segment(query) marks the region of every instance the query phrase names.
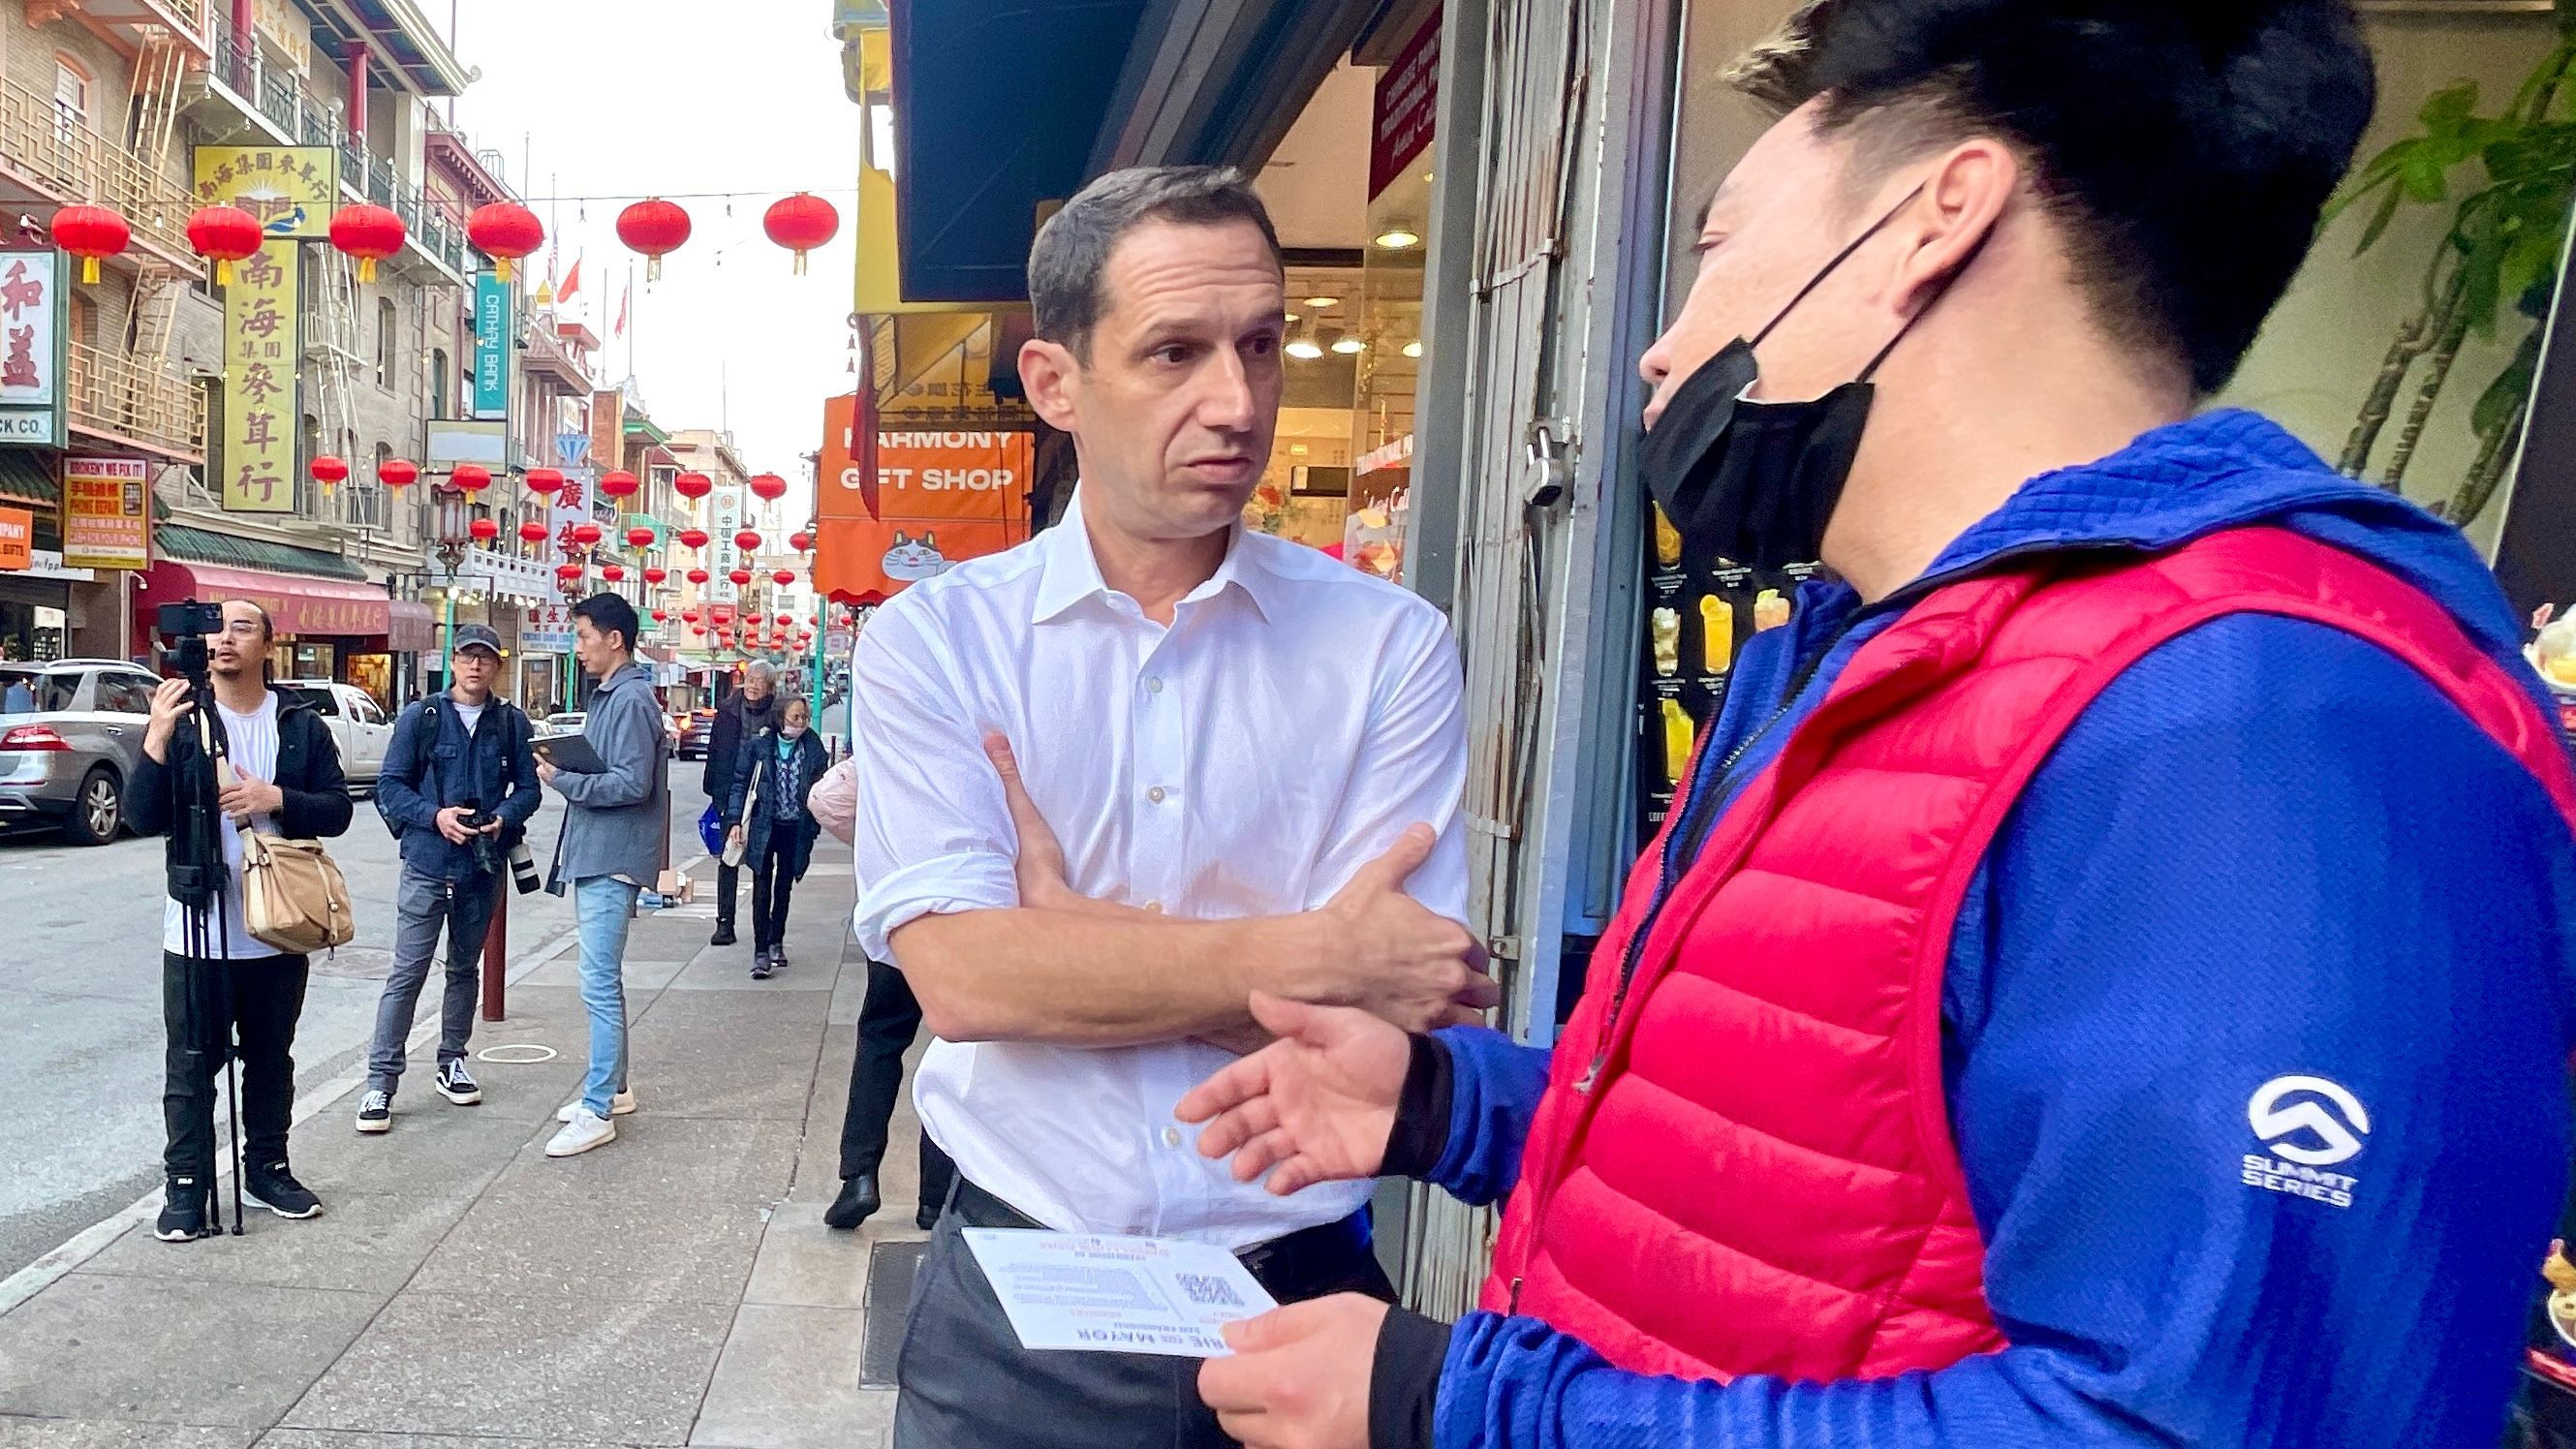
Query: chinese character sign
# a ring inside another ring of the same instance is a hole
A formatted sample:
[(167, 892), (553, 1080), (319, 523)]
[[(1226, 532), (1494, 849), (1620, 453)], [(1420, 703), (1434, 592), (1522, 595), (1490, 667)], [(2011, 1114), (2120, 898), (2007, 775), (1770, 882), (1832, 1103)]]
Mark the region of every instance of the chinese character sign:
[(512, 352), (512, 287), (490, 271), (476, 275), (475, 337), (471, 417), (482, 420), (506, 419), (508, 413), (509, 391), (509, 362)]
[(272, 238), (325, 239), (337, 203), (339, 155), (333, 147), (202, 146), (194, 148), (195, 194), (199, 206), (232, 205), (252, 215)]
[(65, 310), (57, 293), (62, 280), (58, 254), (49, 251), (0, 253), (0, 441), (60, 447), (63, 440), (62, 382)]
[(843, 599), (882, 598), (971, 558), (1008, 549), (1029, 537), (1029, 494), (1034, 472), (1034, 437), (1026, 432), (939, 432), (883, 431), (876, 436), (874, 509), (865, 506), (863, 468), (835, 462), (853, 455), (846, 441), (826, 445), (815, 583), (818, 591)]
[(225, 380), (223, 444), (220, 467), (222, 505), (227, 511), (292, 513), (296, 506), (300, 428), (297, 387), (300, 319), (299, 259), (295, 241), (271, 240), (235, 267), (234, 280), (225, 290)]
[(701, 596), (716, 602), (738, 602), (739, 590), (727, 576), (734, 570), (750, 566), (733, 543), (733, 535), (746, 526), (743, 489), (728, 486), (717, 489), (713, 496), (714, 539), (709, 548), (711, 581), (701, 589)]
[(148, 504), (150, 467), (140, 459), (68, 456), (63, 462), (64, 554), (66, 567), (105, 569), (142, 570), (150, 566)]

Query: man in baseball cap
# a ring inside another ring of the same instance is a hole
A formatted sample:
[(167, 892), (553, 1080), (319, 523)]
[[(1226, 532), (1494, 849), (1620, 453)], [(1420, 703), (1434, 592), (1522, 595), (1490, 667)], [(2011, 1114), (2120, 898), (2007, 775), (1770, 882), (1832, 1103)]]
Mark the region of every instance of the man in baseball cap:
[(402, 713), (376, 790), (376, 807), (401, 843), (394, 962), (381, 998), (369, 1061), (370, 1079), (355, 1121), (360, 1133), (388, 1132), (418, 1000), (444, 927), (449, 947), (435, 1090), (452, 1105), (477, 1105), (482, 1095), (464, 1060), (477, 1003), (481, 952), (508, 858), (542, 800), (531, 744), (534, 732), (524, 712), (491, 692), (503, 666), (499, 637), (488, 625), (458, 625), (451, 639), (452, 687)]

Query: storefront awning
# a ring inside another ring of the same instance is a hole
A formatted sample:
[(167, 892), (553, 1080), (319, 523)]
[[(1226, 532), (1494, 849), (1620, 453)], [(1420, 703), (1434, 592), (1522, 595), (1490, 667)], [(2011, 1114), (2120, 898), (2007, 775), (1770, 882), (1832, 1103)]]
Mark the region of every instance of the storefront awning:
[(165, 523), (156, 530), (157, 552), (179, 561), (258, 571), (309, 574), (319, 578), (364, 583), (366, 572), (339, 555), (319, 550)]
[(266, 610), (279, 633), (307, 637), (383, 637), (390, 632), (393, 604), (381, 588), (364, 584), (177, 561), (164, 557), (146, 573), (137, 603), (138, 616), (148, 619), (160, 605), (188, 600), (217, 601), (240, 598), (252, 600)]
[(1025, 266), (1041, 203), (1069, 196), (1081, 186), (1112, 97), (1126, 66), (1148, 0), (899, 0), (890, 6), (902, 295), (918, 302), (1011, 303), (1025, 301)]
[(60, 484), (49, 456), (13, 449), (0, 451), (0, 504), (32, 504), (51, 509), (59, 506), (61, 499)]

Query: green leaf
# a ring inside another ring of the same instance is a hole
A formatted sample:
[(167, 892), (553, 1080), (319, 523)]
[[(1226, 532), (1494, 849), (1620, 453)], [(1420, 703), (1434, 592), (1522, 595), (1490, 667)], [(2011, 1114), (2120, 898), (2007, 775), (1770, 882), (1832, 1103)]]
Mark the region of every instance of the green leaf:
[(2473, 241), (2461, 264), (2466, 284), (2463, 299), (2463, 311), (2471, 327), (2481, 336), (2493, 336), (2502, 295), (2500, 270), (2511, 238), (2501, 231), (2493, 231)]
[(2384, 197), (2354, 249), (2355, 257), (2365, 253), (2379, 240), (2393, 220), (2406, 195), (2402, 190), (2393, 186), (2386, 189)]
[(2428, 95), (2419, 112), (2419, 120), (2427, 132), (2438, 134), (2457, 127), (2474, 116), (2479, 88), (2475, 81), (2465, 80)]
[(2401, 183), (2409, 196), (2419, 202), (2429, 204), (2441, 202), (2447, 197), (2446, 165), (2427, 148), (2410, 153), (2400, 172)]
[(2536, 329), (2528, 334), (2515, 356), (2480, 395), (2472, 409), (2471, 426), (2473, 433), (2482, 439), (2512, 425), (2529, 396), (2536, 373), (2542, 334)]
[(2499, 264), (2498, 292), (2500, 298), (2519, 299), (2533, 286), (2556, 269), (2564, 234), (2524, 228), (2514, 235)]

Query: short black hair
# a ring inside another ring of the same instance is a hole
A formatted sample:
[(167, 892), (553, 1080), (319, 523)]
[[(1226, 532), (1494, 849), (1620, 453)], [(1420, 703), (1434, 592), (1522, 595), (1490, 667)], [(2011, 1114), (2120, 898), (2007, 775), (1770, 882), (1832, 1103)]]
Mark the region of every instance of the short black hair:
[(601, 635), (616, 634), (622, 639), (620, 649), (631, 653), (636, 647), (640, 630), (637, 613), (629, 601), (614, 592), (601, 592), (588, 597), (573, 606), (570, 612), (574, 620), (588, 620)]
[(1090, 336), (1103, 311), (1102, 277), (1118, 242), (1134, 229), (1154, 221), (1205, 226), (1247, 221), (1260, 231), (1275, 261), (1285, 266), (1277, 232), (1262, 200), (1238, 170), (1213, 166), (1136, 167), (1109, 173), (1085, 186), (1039, 229), (1031, 250), (1027, 273), (1034, 335), (1087, 358)]
[(2324, 206), (2347, 171), (2376, 104), (2376, 72), (2348, 0), (1812, 0), (1773, 39), (1738, 61), (1729, 78), (1740, 89), (1786, 110), (1821, 96), (1820, 132), (1857, 131), (1864, 164), (1890, 165), (1979, 134), (1999, 137), (2025, 157), (2037, 195), (2068, 238), (2077, 275), (2102, 326), (2120, 340), (2181, 359), (2201, 394), (2224, 387), (2309, 251)]

